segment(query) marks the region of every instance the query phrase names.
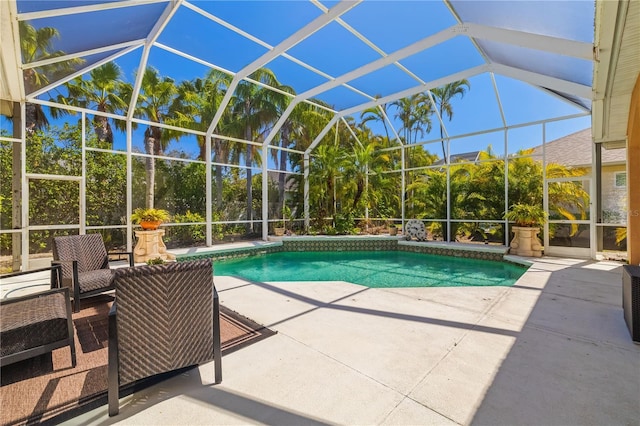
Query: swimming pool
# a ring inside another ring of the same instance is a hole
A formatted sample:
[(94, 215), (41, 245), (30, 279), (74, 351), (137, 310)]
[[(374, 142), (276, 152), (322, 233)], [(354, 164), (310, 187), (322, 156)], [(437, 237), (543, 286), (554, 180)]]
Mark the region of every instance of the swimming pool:
[(527, 269), (523, 267), (505, 262), (500, 262), (397, 251), (353, 251), (331, 252), (286, 252), (214, 261), (214, 274), (218, 276), (236, 276), (255, 281), (345, 281), (375, 288), (410, 287), (490, 286), (512, 286)]

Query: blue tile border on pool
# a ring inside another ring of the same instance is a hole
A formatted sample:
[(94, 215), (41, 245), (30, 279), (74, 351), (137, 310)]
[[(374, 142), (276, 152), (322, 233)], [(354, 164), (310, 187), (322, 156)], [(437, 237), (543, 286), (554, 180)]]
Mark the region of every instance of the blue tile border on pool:
[(418, 253), (477, 259), (496, 261), (504, 261), (504, 256), (507, 252), (507, 248), (503, 246), (498, 246), (472, 245), (461, 243), (441, 243), (419, 242), (412, 242), (398, 241), (398, 250), (403, 251)]
[(508, 252), (508, 247), (503, 246), (457, 243), (446, 243), (406, 241), (399, 238), (381, 237), (326, 237), (284, 237), (281, 242), (268, 243), (258, 246), (232, 248), (177, 255), (178, 262), (207, 258), (218, 259), (234, 258), (268, 254), (285, 251), (404, 251), (418, 253), (496, 261), (505, 261), (523, 266), (522, 262), (517, 262), (505, 256)]
[(243, 247), (205, 251), (197, 253), (191, 253), (176, 255), (176, 262), (182, 262), (210, 258), (215, 260), (233, 258), (261, 255), (279, 252), (283, 251), (283, 245), (280, 243), (274, 243), (270, 244), (266, 244), (254, 247)]
[(387, 250), (392, 251), (398, 249), (397, 239), (367, 238), (334, 238), (308, 239), (283, 239), (283, 247), (284, 251), (385, 251)]

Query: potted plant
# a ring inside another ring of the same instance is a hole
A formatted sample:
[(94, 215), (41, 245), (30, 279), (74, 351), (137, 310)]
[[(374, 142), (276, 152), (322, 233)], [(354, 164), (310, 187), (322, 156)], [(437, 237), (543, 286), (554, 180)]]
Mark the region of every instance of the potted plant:
[(397, 234), (398, 229), (396, 225), (393, 223), (389, 223), (388, 227), (389, 235), (392, 236), (396, 236)]
[(540, 230), (540, 226), (546, 221), (547, 215), (541, 207), (537, 205), (533, 205), (518, 203), (511, 206), (509, 210), (504, 216), (505, 219), (515, 222), (511, 229), (514, 233), (514, 237), (510, 244), (510, 253), (523, 256), (541, 257), (543, 248), (541, 241), (537, 236)]
[(285, 232), (285, 227), (283, 221), (279, 221), (274, 223), (274, 232), (276, 236), (284, 236)]
[(145, 230), (155, 230), (159, 227), (161, 223), (168, 220), (170, 217), (169, 213), (165, 210), (161, 209), (149, 208), (136, 208), (133, 212), (131, 216), (131, 220), (134, 224), (138, 224)]

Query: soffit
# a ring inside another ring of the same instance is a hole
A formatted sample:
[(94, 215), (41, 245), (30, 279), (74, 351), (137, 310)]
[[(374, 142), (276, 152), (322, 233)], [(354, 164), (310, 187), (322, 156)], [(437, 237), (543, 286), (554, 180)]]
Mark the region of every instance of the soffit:
[(593, 89), (594, 93), (594, 105), (592, 114), (594, 141), (624, 146), (626, 139), (628, 118), (632, 91), (640, 73), (640, 2), (636, 1), (620, 2), (598, 1), (596, 7), (596, 45), (599, 51), (599, 61), (595, 61)]

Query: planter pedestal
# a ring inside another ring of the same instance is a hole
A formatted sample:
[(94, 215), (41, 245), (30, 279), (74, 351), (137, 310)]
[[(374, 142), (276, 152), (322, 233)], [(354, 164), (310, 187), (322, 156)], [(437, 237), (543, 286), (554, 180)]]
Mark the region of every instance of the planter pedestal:
[(541, 257), (543, 248), (542, 244), (537, 235), (540, 230), (540, 228), (512, 226), (512, 229), (514, 233), (514, 237), (510, 245), (510, 254), (522, 256), (537, 257)]
[(160, 257), (164, 260), (175, 260), (175, 256), (167, 252), (167, 250), (162, 238), (165, 233), (165, 229), (159, 229), (150, 231), (140, 230), (134, 231), (138, 241), (134, 249), (134, 261), (140, 263), (146, 262), (148, 260)]

